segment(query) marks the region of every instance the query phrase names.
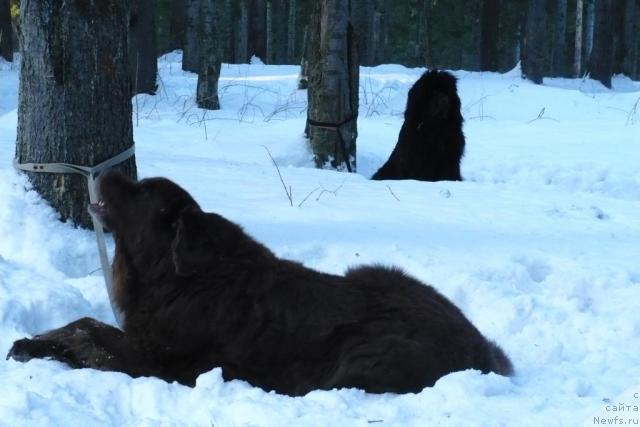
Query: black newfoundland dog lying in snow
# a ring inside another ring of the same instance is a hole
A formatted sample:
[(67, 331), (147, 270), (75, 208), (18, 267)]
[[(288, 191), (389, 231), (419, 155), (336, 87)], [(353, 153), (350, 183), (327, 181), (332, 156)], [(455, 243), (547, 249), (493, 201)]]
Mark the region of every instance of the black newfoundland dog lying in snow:
[(386, 163), (371, 178), (375, 180), (396, 179), (411, 179), (427, 181), (438, 181), (442, 180), (461, 181), (460, 162), (464, 152), (465, 140), (462, 129), (463, 119), (460, 111), (461, 103), (457, 93), (456, 78), (448, 72), (433, 70), (424, 73), (409, 91), (404, 123), (400, 131), (397, 144)]
[(396, 269), (369, 265), (351, 269), (343, 276), (321, 273), (294, 262), (279, 259), (235, 224), (216, 214), (203, 212), (189, 193), (165, 178), (149, 178), (136, 183), (112, 173), (101, 180), (100, 191), (104, 202), (91, 207), (115, 236), (116, 250), (113, 266), (115, 300), (125, 316), (123, 331), (87, 317), (33, 338), (16, 341), (8, 356), (21, 361), (37, 358), (53, 358), (74, 367), (124, 372), (132, 376), (153, 376), (193, 386), (199, 374), (220, 366), (225, 380), (241, 379), (261, 388), (291, 395), (301, 395), (315, 389), (355, 387), (371, 392), (417, 392), (449, 373), (470, 368), (507, 375), (513, 372), (508, 357), (474, 327), (458, 308), (429, 286)]

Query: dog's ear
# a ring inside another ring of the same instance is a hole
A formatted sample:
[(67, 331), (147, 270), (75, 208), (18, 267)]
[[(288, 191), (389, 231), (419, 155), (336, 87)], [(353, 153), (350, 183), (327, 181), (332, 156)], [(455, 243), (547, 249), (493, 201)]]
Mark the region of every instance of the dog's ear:
[(202, 251), (202, 242), (204, 230), (202, 228), (202, 217), (206, 214), (198, 209), (184, 209), (179, 215), (173, 226), (175, 234), (171, 244), (172, 259), (176, 274), (183, 276), (192, 276), (198, 273), (202, 267), (202, 263), (200, 259), (203, 256)]

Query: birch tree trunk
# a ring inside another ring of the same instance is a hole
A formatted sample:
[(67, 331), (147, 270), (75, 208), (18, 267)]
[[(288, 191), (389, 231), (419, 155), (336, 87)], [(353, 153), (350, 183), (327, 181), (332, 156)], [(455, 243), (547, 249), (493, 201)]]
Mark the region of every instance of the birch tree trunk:
[[(38, 162), (42, 163), (63, 162), (86, 166), (94, 166), (133, 146), (131, 96), (128, 49), (129, 3), (124, 0), (104, 0), (95, 3), (75, 2), (62, 2), (55, 0), (22, 0), (20, 5), (22, 17), (21, 27), (23, 56), (21, 61), (16, 156), (18, 163)], [(35, 190), (59, 212), (62, 220), (70, 220), (81, 227), (92, 227), (87, 208), (89, 201), (86, 179), (82, 175), (26, 172)], [(135, 179), (136, 173), (135, 161), (133, 157), (119, 165), (118, 169)]]
[(582, 45), (583, 33), (583, 0), (577, 0), (576, 7), (575, 41), (574, 46), (574, 56), (573, 67), (574, 77), (578, 78), (581, 76), (582, 66), (582, 53), (583, 49)]
[(9, 0), (0, 0), (0, 56), (9, 62), (13, 61), (13, 43), (12, 36), (11, 17)]
[(336, 126), (337, 130), (322, 126), (313, 125), (309, 127), (309, 135), (316, 166), (320, 168), (328, 166), (341, 170), (355, 171), (359, 80), (359, 72), (355, 34), (352, 27), (352, 18), (348, 0), (322, 0), (314, 5), (309, 27), (310, 44), (309, 53), (309, 103), (308, 116), (311, 122), (320, 122)]
[(131, 12), (129, 42), (130, 70), (132, 85), (132, 96), (141, 93), (155, 94), (157, 86), (156, 82), (157, 76), (157, 49), (156, 26), (156, 0), (135, 0), (131, 2), (132, 8)]
[(218, 81), (220, 73), (221, 59), (221, 54), (219, 44), (216, 17), (215, 0), (200, 0), (201, 6), (199, 15), (200, 37), (200, 70), (198, 75), (196, 99), (198, 107), (211, 110), (215, 110), (220, 109), (218, 94)]
[(525, 43), (522, 64), (522, 70), (524, 77), (537, 84), (542, 84), (544, 72), (544, 41), (545, 19), (545, 0), (529, 0), (529, 6), (527, 16)]
[(590, 57), (593, 47), (593, 42), (595, 18), (595, 0), (586, 0), (586, 3), (582, 0), (578, 0), (580, 3), (582, 11), (586, 7), (586, 13), (583, 20), (583, 27), (582, 29), (584, 40), (582, 47), (583, 49), (582, 63), (585, 64), (589, 62)]

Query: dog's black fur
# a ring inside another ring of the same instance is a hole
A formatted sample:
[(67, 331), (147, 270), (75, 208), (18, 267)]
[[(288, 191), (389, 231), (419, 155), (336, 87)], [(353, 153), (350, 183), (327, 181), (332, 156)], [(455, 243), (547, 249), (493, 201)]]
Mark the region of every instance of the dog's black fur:
[(398, 179), (411, 179), (427, 181), (438, 181), (442, 180), (461, 181), (460, 162), (464, 152), (465, 140), (462, 129), (463, 119), (460, 110), (461, 105), (456, 88), (456, 78), (448, 72), (432, 70), (424, 73), (409, 91), (404, 122), (399, 135), (397, 144), (386, 163), (372, 176), (373, 180)]
[(153, 178), (134, 183), (115, 173), (101, 180), (100, 191), (105, 204), (91, 207), (115, 236), (116, 246), (113, 271), (116, 303), (125, 315), (124, 332), (87, 317), (37, 337), (16, 341), (8, 356), (21, 361), (46, 357), (62, 361), (75, 368), (85, 367), (124, 372), (133, 376), (153, 376), (193, 386), (198, 375), (220, 365), (225, 379), (241, 379), (267, 390), (299, 396), (315, 389), (355, 387), (371, 392), (417, 392), (448, 373), (471, 368), (506, 375), (513, 373), (509, 359), (495, 344), (485, 339), (456, 306), (431, 287), (394, 268), (367, 266), (351, 269), (343, 276), (320, 273), (295, 262), (279, 259), (235, 224), (216, 214), (203, 212), (188, 193), (168, 179)]

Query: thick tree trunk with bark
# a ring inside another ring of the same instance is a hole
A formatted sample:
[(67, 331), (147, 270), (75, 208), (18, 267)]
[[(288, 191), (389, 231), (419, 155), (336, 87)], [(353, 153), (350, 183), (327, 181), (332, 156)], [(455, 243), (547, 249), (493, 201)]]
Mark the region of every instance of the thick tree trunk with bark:
[(589, 62), (590, 73), (592, 78), (599, 81), (608, 88), (611, 88), (611, 79), (613, 72), (614, 49), (613, 44), (612, 6), (612, 0), (596, 0), (595, 7), (595, 13), (594, 36), (593, 47)]
[(551, 66), (551, 74), (555, 76), (565, 76), (566, 60), (566, 29), (567, 7), (567, 0), (556, 0), (555, 5), (555, 19), (553, 41), (553, 48)]
[(359, 80), (359, 72), (355, 34), (352, 27), (352, 18), (348, 0), (323, 0), (314, 5), (309, 27), (310, 46), (309, 51), (309, 103), (308, 116), (310, 120), (309, 134), (311, 146), (317, 167), (329, 166), (341, 170), (355, 171)]
[(130, 70), (132, 85), (132, 96), (141, 93), (155, 94), (157, 86), (156, 82), (157, 76), (157, 57), (156, 20), (156, 0), (135, 0), (131, 2), (132, 7), (131, 11), (129, 40)]
[(529, 5), (527, 13), (527, 18), (525, 39), (525, 43), (522, 61), (522, 68), (523, 76), (528, 79), (537, 84), (542, 84), (544, 73), (544, 42), (545, 20), (545, 0), (529, 0)]
[(574, 51), (573, 72), (576, 78), (581, 76), (582, 66), (582, 56), (583, 48), (582, 44), (583, 34), (583, 0), (577, 0), (576, 7), (575, 39), (574, 47)]
[(200, 6), (201, 0), (186, 0), (185, 31), (183, 51), (182, 69), (186, 71), (195, 72), (199, 72), (200, 44), (198, 31)]
[[(37, 162), (42, 163), (62, 162), (86, 166), (94, 166), (133, 146), (132, 128), (131, 87), (129, 71), (128, 44), (129, 8), (126, 0), (104, 0), (95, 3), (77, 2), (62, 2), (55, 0), (21, 0), (22, 59), (20, 80), (16, 156), (19, 163)], [(27, 172), (28, 176), (34, 187), (59, 213), (63, 220), (69, 219), (82, 227), (91, 227), (91, 222), (87, 209), (89, 201), (86, 179), (82, 175), (38, 173)], [(133, 157), (116, 167), (133, 179), (136, 175), (135, 162)]]
[(482, 0), (480, 18), (480, 71), (498, 71), (498, 62), (497, 49), (499, 22), (499, 0)]
[(197, 90), (197, 103), (198, 107), (212, 110), (216, 110), (220, 108), (218, 93), (218, 81), (220, 73), (221, 59), (221, 54), (219, 46), (216, 15), (216, 0), (201, 0), (200, 19), (200, 36), (201, 45), (200, 70), (198, 75)]
[(8, 61), (13, 61), (13, 41), (10, 8), (9, 0), (0, 0), (0, 57), (1, 57)]

